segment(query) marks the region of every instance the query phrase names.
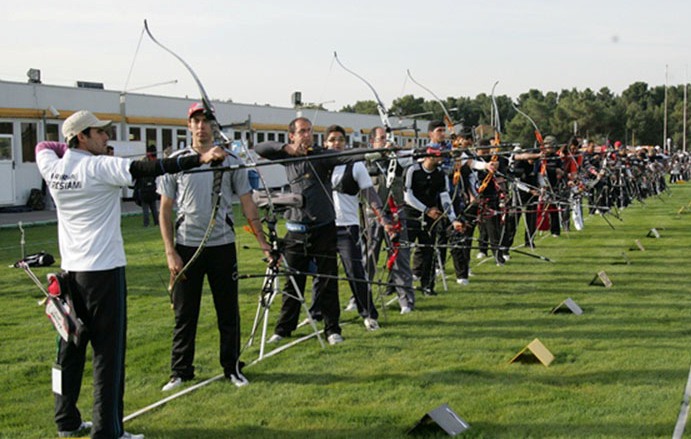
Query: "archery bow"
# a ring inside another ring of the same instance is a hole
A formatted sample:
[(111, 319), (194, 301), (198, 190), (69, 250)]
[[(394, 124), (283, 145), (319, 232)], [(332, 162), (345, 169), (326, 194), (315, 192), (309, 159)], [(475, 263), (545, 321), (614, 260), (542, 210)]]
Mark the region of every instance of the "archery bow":
[[(386, 203), (391, 213), (392, 219), (392, 233), (396, 238), (391, 238), (391, 244), (392, 252), (387, 261), (387, 269), (391, 270), (399, 253), (400, 242), (398, 238), (402, 228), (399, 212), (399, 207), (395, 202), (391, 189), (393, 183), (395, 178), (395, 173), (397, 166), (397, 157), (395, 151), (390, 159), (386, 176), (386, 186), (389, 192)], [(375, 89), (367, 80), (360, 75), (345, 66), (339, 59), (336, 51), (334, 51), (334, 58), (340, 67), (366, 84), (373, 94), (375, 98), (379, 115), (387, 135), (387, 142), (394, 146), (395, 141), (388, 115), (388, 111)]]
[(448, 133), (453, 143), (455, 140), (455, 125), (446, 107), (441, 99), (430, 89), (426, 87), (414, 79), (408, 68), (407, 70), (407, 74), (411, 81), (429, 93), (440, 106), (444, 114), (444, 121), (446, 125)]
[[(499, 81), (496, 81), (492, 89), (492, 93), (491, 97), (492, 103), (492, 119), (494, 122), (495, 134), (494, 132), (495, 147), (499, 149), (500, 141), (500, 133), (501, 127), (499, 117), (499, 112), (494, 93), (496, 87)], [(478, 194), (482, 194), (489, 184), (492, 180), (493, 182), (495, 170), (491, 167), (487, 170), (487, 174), (484, 179), (478, 190)], [(495, 152), (490, 161), (496, 163), (500, 157)]]
[[(175, 276), (171, 276), (171, 280), (168, 287), (168, 291), (172, 299), (173, 288), (180, 280), (184, 279), (185, 273), (201, 254), (207, 243), (216, 224), (216, 218), (220, 204), (221, 198), (221, 190), (223, 175), (223, 171), (219, 170), (215, 170), (213, 175), (212, 198), (212, 209), (210, 219), (201, 241), (195, 252), (189, 260)], [(220, 129), (220, 125), (216, 118), (214, 109), (208, 96), (201, 82), (196, 74), (184, 59), (162, 44), (155, 38), (149, 29), (147, 21), (145, 18), (144, 25), (146, 33), (153, 42), (181, 62), (191, 75), (196, 83), (200, 92), (205, 115), (211, 126), (214, 139), (214, 144), (218, 146), (226, 145), (231, 142)]]

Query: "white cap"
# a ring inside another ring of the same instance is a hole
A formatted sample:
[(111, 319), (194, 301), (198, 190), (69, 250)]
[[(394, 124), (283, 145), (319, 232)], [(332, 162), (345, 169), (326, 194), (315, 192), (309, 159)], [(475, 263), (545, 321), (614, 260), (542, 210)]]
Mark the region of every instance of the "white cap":
[(103, 128), (111, 125), (112, 121), (108, 120), (100, 121), (91, 111), (81, 110), (68, 117), (63, 124), (62, 128), (62, 132), (66, 142), (68, 142), (79, 133), (88, 128)]

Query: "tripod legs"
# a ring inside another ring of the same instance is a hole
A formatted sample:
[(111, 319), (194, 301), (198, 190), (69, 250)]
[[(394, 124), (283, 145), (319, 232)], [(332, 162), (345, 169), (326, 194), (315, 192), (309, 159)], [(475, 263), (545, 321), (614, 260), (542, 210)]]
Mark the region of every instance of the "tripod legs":
[(267, 353), (266, 346), (268, 331), (268, 324), (270, 308), (275, 298), (280, 295), (286, 293), (281, 291), (279, 279), (280, 274), (277, 266), (268, 266), (266, 272), (264, 282), (259, 299), (251, 334), (248, 339), (247, 346), (251, 346), (253, 342), (260, 325), (262, 329), (261, 334), (259, 353), (258, 361), (276, 354), (292, 346), (310, 338), (316, 336), (322, 348), (326, 348), (322, 336), (323, 330), (318, 329), (315, 321), (311, 316), (302, 294), (293, 276), (288, 274), (288, 281), (292, 283), (295, 294), (292, 298), (300, 302), (301, 306), (305, 312), (308, 320), (313, 332), (306, 336), (297, 339), (287, 344), (281, 346)]

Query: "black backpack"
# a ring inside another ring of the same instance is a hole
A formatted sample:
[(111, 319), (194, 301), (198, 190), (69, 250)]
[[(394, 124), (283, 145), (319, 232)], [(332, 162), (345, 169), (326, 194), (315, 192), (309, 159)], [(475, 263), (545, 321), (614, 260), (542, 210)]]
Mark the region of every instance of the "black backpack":
[(44, 195), (40, 189), (33, 188), (30, 192), (27, 203), (27, 207), (29, 207), (33, 210), (44, 210), (45, 206)]

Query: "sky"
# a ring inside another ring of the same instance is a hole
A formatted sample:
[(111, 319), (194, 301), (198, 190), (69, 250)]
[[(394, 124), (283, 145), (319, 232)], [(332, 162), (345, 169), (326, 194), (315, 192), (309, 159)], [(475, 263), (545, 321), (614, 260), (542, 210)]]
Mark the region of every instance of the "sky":
[(234, 0), (184, 1), (174, 0), (60, 1), (39, 0), (15, 3), (4, 9), (0, 34), (0, 80), (26, 82), (28, 68), (40, 69), (43, 84), (74, 85), (76, 81), (102, 82), (106, 89), (169, 96), (199, 97), (197, 85), (182, 64), (143, 35), (144, 18), (155, 37), (191, 65), (211, 99), (289, 107), (293, 91), (300, 91), (304, 103), (321, 103), (331, 111), (359, 101), (374, 99), (369, 87), (334, 63), (334, 51), (344, 65), (369, 81), (387, 106), (398, 97), (410, 94), (430, 100), (432, 96), (407, 78), (406, 71), (441, 98), (488, 94), (497, 80), (496, 94), (515, 98), (531, 89), (550, 91), (607, 87), (618, 95), (632, 83), (640, 80), (652, 86), (688, 83), (688, 67), (691, 62), (691, 2), (664, 0), (592, 1), (529, 0), (325, 1)]

